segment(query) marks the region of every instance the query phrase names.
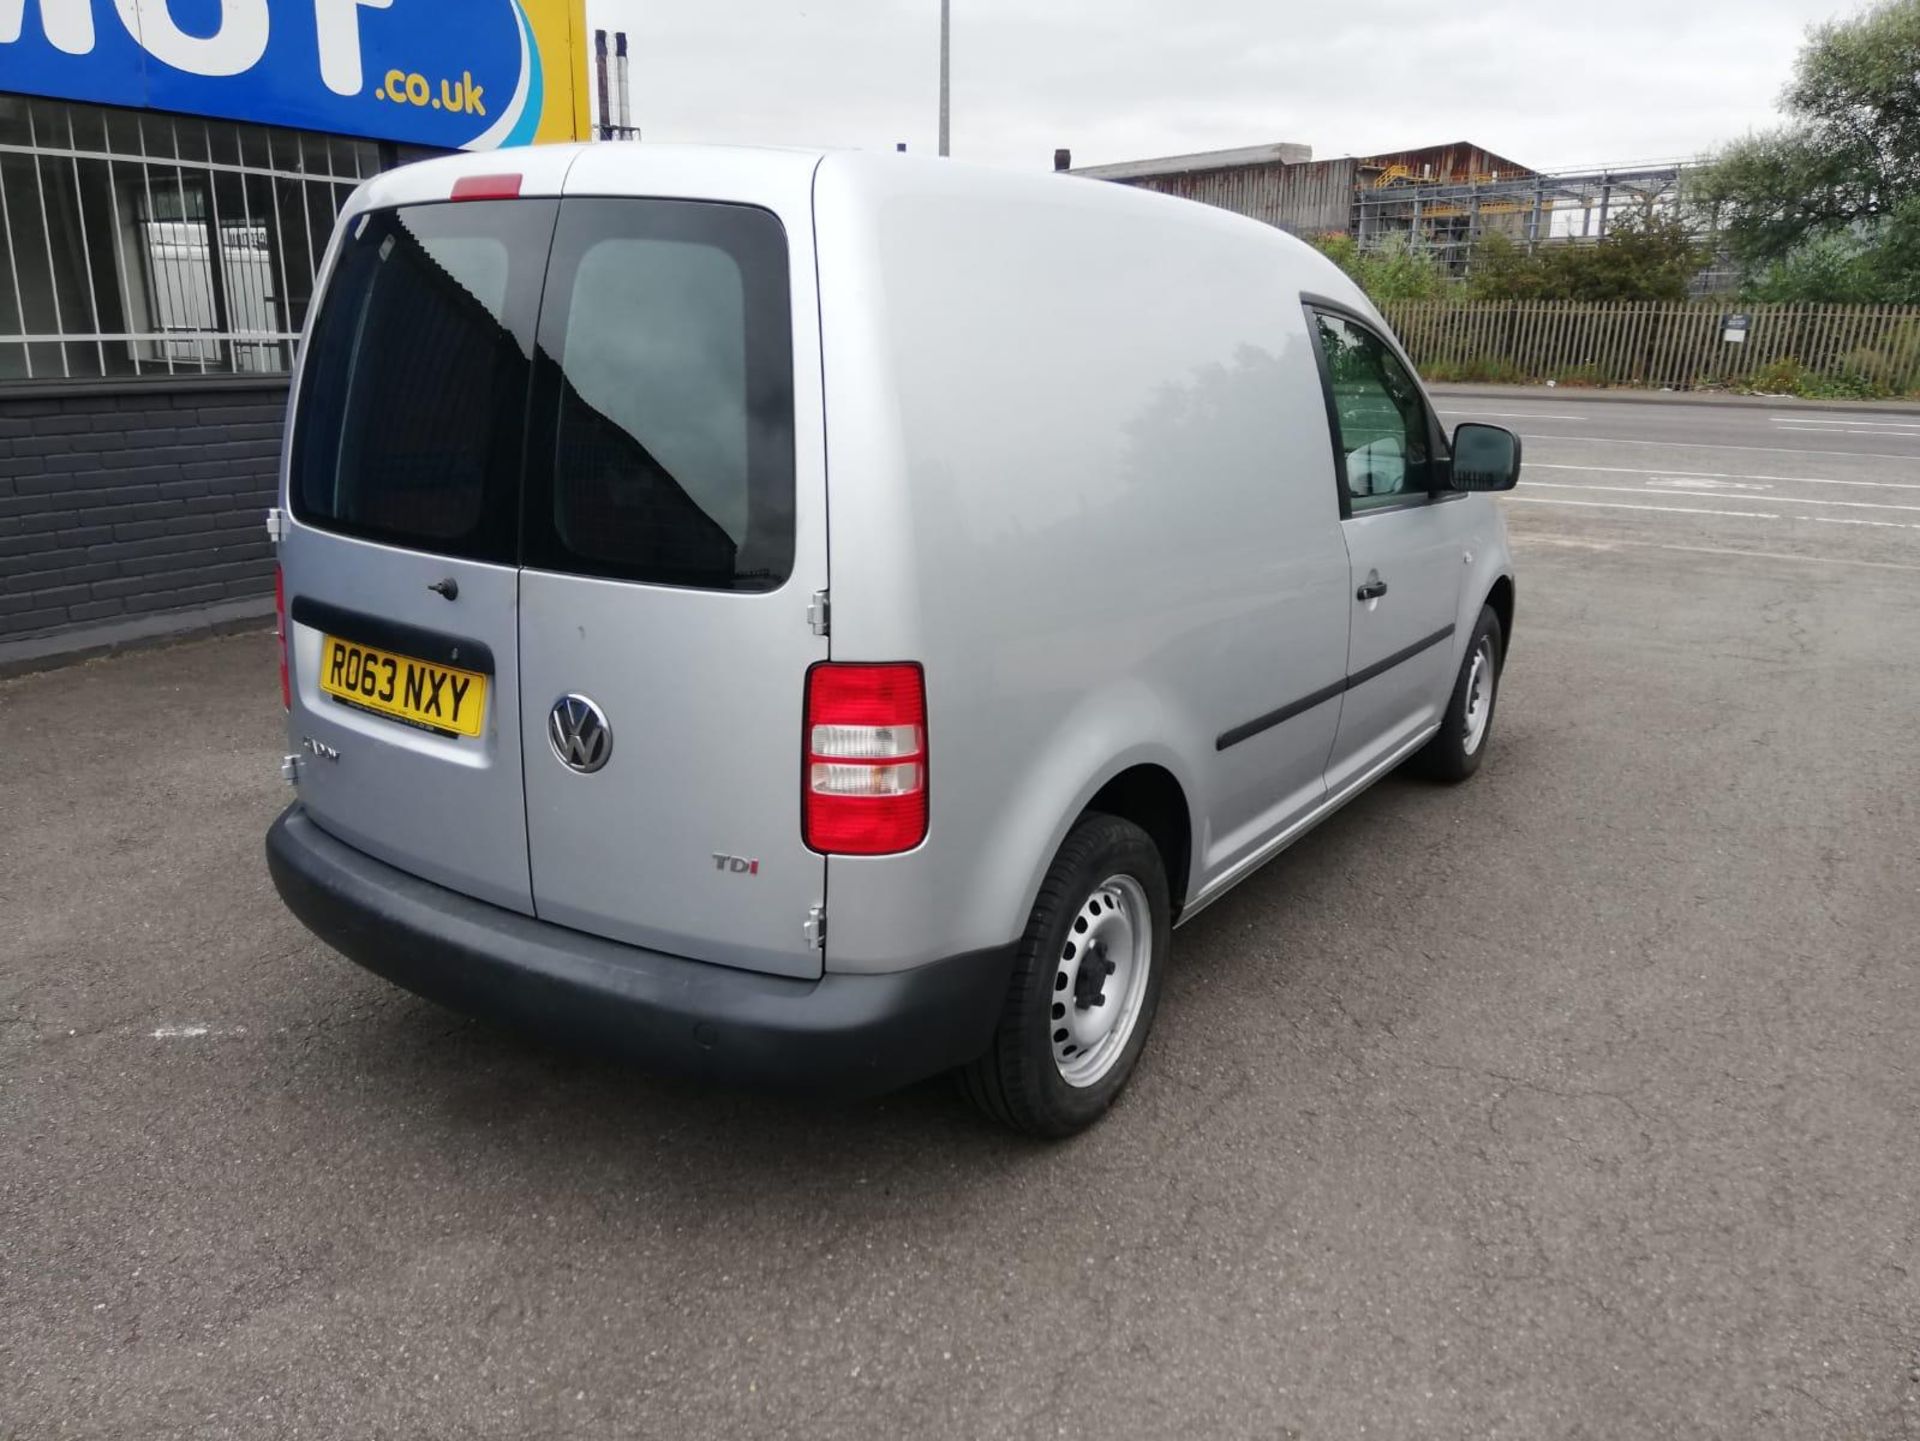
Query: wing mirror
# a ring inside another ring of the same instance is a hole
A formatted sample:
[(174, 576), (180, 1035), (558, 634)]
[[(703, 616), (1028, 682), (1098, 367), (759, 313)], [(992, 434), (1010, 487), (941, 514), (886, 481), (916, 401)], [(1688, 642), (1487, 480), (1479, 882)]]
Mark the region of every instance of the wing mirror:
[(1519, 436), (1506, 428), (1468, 421), (1458, 426), (1453, 434), (1451, 470), (1449, 488), (1456, 491), (1483, 492), (1512, 490), (1517, 483), (1521, 467), (1522, 443)]

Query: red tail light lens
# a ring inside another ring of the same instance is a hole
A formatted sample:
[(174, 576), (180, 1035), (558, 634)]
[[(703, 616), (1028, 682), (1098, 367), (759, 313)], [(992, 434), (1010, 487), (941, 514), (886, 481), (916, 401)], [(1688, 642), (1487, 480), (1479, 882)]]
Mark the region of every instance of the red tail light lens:
[(279, 660), (280, 685), (284, 709), (291, 710), (291, 700), (288, 630), (283, 575), (280, 567), (276, 566), (275, 575), (276, 631)]
[(454, 182), (450, 198), (457, 201), (518, 198), (521, 190), (522, 177), (519, 173), (507, 174), (480, 174), (461, 177)]
[(926, 706), (923, 671), (918, 664), (824, 664), (814, 666), (808, 674), (804, 744), (806, 764), (803, 815), (805, 844), (816, 851), (852, 855), (892, 854), (914, 849), (926, 836), (928, 823)]

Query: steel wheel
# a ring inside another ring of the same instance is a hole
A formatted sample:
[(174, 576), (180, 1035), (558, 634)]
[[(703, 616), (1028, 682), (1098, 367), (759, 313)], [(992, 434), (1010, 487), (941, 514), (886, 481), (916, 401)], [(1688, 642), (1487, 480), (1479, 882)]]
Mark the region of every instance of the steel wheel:
[(1477, 752), (1486, 734), (1493, 706), (1493, 697), (1497, 672), (1492, 636), (1482, 636), (1472, 656), (1468, 678), (1462, 744), (1464, 754), (1471, 756)]
[(1102, 881), (1084, 901), (1074, 919), (1055, 973), (1051, 1036), (1054, 1061), (1063, 1080), (1077, 1088), (1091, 1087), (1105, 1077), (1126, 1049), (1141, 1010), (1153, 961), (1153, 926), (1146, 893), (1138, 879), (1120, 873)]

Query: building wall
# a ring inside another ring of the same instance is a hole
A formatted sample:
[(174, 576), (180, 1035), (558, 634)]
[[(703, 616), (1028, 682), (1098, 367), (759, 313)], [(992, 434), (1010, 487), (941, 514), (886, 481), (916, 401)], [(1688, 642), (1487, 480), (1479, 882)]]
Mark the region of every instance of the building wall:
[(272, 593), (273, 558), (263, 520), (274, 499), (287, 392), (286, 377), (224, 378), (0, 388), (0, 651), (11, 641), (245, 601), (265, 603)]
[(337, 212), (357, 183), (418, 152), (361, 139), (176, 114), (0, 93), (0, 368), (0, 674), (127, 643), (263, 619), (270, 613), (272, 562), (262, 519), (272, 500), (290, 367)]
[(1141, 178), (1122, 182), (1226, 209), (1303, 236), (1350, 230), (1357, 163), (1352, 158), (1299, 164), (1264, 164)]
[[(1374, 156), (1317, 161), (1246, 150), (1089, 167), (1074, 173), (1179, 196), (1242, 214), (1299, 235), (1351, 234), (1365, 243), (1417, 230), (1426, 242), (1463, 258), (1473, 236), (1495, 229), (1524, 240), (1534, 224), (1534, 191), (1528, 186), (1543, 181), (1534, 171), (1476, 145), (1462, 142)], [(1540, 229), (1552, 207), (1542, 191)]]

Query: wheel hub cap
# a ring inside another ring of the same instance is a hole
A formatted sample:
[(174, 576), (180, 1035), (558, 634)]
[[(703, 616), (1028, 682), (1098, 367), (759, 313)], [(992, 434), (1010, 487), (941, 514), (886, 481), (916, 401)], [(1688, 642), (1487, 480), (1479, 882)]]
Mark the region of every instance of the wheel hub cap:
[(1152, 926), (1145, 891), (1133, 876), (1116, 875), (1096, 886), (1075, 915), (1057, 965), (1050, 1008), (1050, 1033), (1055, 1062), (1064, 1080), (1077, 1087), (1092, 1086), (1108, 1073), (1126, 1048), (1137, 1020), (1152, 960)]
[(1471, 755), (1476, 752), (1485, 736), (1491, 712), (1495, 672), (1491, 638), (1483, 638), (1476, 648), (1470, 661), (1462, 742), (1465, 754)]
[(1080, 965), (1074, 984), (1075, 1008), (1082, 1010), (1106, 1005), (1105, 987), (1107, 979), (1116, 971), (1117, 963), (1109, 957), (1107, 942), (1103, 939), (1095, 939), (1086, 946), (1087, 953)]

